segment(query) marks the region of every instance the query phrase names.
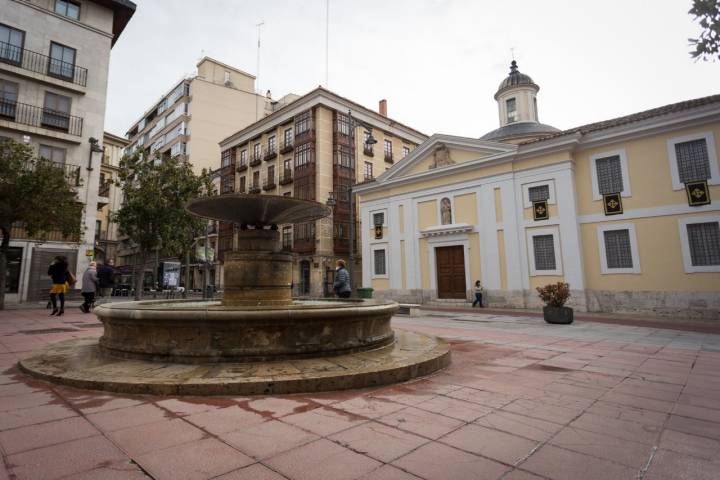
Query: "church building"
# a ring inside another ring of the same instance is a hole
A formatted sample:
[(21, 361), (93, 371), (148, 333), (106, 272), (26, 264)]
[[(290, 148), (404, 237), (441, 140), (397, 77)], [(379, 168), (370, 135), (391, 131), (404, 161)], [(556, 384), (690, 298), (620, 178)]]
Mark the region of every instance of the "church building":
[(689, 100), (563, 131), (539, 122), (537, 95), (540, 87), (514, 63), (495, 94), (501, 127), (475, 139), (436, 133), (377, 178), (355, 186), (362, 225), (363, 287), (373, 287), (376, 297), (389, 297), (402, 302), (448, 304), (469, 302), (475, 280), (483, 282), (489, 307), (535, 308), (542, 305), (534, 288), (559, 281), (568, 282), (573, 293), (569, 305), (581, 311), (646, 313), (658, 315), (720, 318), (720, 172), (717, 153), (720, 146), (720, 95)]

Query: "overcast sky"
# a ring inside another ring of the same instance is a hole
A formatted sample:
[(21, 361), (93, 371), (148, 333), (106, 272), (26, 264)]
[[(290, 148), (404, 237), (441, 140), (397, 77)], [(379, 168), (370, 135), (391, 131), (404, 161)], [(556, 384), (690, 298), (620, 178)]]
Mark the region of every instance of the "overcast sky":
[[(541, 88), (538, 97), (540, 121), (564, 129), (692, 98), (720, 93), (720, 62), (694, 62), (689, 55), (688, 38), (697, 35), (699, 28), (687, 13), (690, 0), (527, 1), (523, 0), (329, 0), (329, 89), (375, 110), (379, 99), (387, 98), (389, 116), (427, 134), (440, 133), (478, 137), (498, 126), (497, 108), (493, 96), (501, 80), (507, 75), (513, 47), (520, 71), (530, 75)], [(257, 23), (263, 20), (258, 91), (270, 89), (275, 99), (287, 93), (303, 94), (325, 82), (325, 44), (326, 0), (135, 0), (138, 9), (112, 51), (105, 130), (122, 135), (138, 117), (184, 76), (193, 74), (198, 60), (204, 54), (256, 75)]]

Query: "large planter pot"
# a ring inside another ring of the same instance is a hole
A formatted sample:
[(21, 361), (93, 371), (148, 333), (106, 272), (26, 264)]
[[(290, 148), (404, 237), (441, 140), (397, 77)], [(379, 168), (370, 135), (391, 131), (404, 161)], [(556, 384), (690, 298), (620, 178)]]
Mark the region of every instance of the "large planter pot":
[(573, 309), (569, 307), (544, 306), (543, 309), (544, 318), (547, 323), (556, 324), (569, 324), (573, 322)]

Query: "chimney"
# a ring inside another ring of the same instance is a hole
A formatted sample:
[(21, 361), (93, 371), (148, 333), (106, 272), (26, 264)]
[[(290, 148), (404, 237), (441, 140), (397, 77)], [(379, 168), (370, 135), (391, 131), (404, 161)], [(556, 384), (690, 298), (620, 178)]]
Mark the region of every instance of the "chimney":
[(387, 100), (385, 99), (383, 99), (379, 101), (379, 113), (382, 115), (387, 117)]

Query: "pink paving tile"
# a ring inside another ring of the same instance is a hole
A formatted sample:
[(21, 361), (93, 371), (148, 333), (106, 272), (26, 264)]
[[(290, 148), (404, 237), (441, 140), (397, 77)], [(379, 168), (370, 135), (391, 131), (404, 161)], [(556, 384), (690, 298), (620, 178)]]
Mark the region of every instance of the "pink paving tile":
[(102, 466), (102, 467), (64, 477), (63, 480), (148, 480), (147, 476), (139, 467), (128, 460), (114, 463)]
[(44, 405), (57, 400), (53, 393), (42, 391), (27, 393), (18, 395), (6, 396), (0, 397), (0, 412), (37, 406)]
[(688, 434), (672, 430), (667, 429), (662, 432), (659, 449), (671, 450), (675, 452), (688, 455), (716, 461), (720, 460), (720, 441), (708, 438)]
[(544, 480), (540, 477), (531, 473), (517, 469), (513, 471), (502, 477), (502, 480)]
[(7, 383), (9, 384), (0, 385), (0, 397), (7, 396), (14, 396), (23, 394), (27, 394), (43, 390), (43, 389), (38, 386), (31, 386), (24, 383)]
[[(697, 406), (682, 404), (676, 404), (672, 412), (674, 415), (678, 415), (688, 417), (704, 420), (712, 422), (720, 423), (720, 410), (713, 408), (709, 408), (702, 406)], [(720, 408), (720, 397), (719, 397), (715, 406)]]
[(401, 386), (399, 388), (387, 389), (373, 394), (372, 397), (387, 400), (405, 405), (412, 406), (435, 397), (437, 394), (425, 391), (419, 388), (412, 388)]
[(256, 462), (256, 464), (251, 465), (214, 478), (213, 480), (284, 480), (287, 478)]
[(352, 427), (359, 424), (367, 421), (367, 419), (347, 412), (326, 407), (322, 407), (313, 410), (283, 417), (282, 421), (292, 424), (321, 436), (329, 435)]
[(720, 467), (717, 463), (710, 462), (697, 458), (666, 450), (659, 450), (654, 457), (652, 461), (645, 477), (650, 480), (654, 479), (673, 480), (717, 480)]
[(87, 415), (86, 418), (103, 431), (107, 432), (140, 425), (161, 421), (168, 417), (167, 412), (151, 404), (143, 404), (124, 408)]
[(77, 413), (63, 405), (51, 404), (3, 412), (0, 416), (0, 430), (6, 430), (19, 427), (37, 424), (69, 417), (77, 416)]
[(510, 403), (518, 397), (515, 395), (508, 395), (500, 393), (480, 390), (473, 388), (465, 387), (446, 394), (449, 397), (454, 398), (487, 406), (493, 408), (500, 408)]
[(184, 416), (236, 405), (235, 401), (224, 399), (216, 399), (211, 397), (203, 398), (196, 398), (185, 398), (179, 399), (173, 398), (156, 401), (155, 404), (160, 407), (169, 411), (178, 416)]
[(36, 480), (54, 479), (72, 474), (86, 471), (119, 461), (124, 461), (127, 457), (106, 439), (100, 436), (95, 436), (51, 446), (28, 451), (8, 456), (6, 461), (13, 466), (13, 472), (19, 478), (24, 478)]
[(379, 398), (367, 397), (356, 397), (356, 398), (333, 404), (333, 408), (341, 410), (360, 416), (370, 418), (375, 418), (395, 412), (406, 407), (406, 405)]
[(713, 408), (718, 405), (718, 399), (720, 396), (703, 396), (693, 395), (686, 392), (683, 392), (678, 399), (678, 403), (703, 407)]
[(484, 427), (499, 430), (532, 440), (541, 441), (546, 441), (553, 435), (562, 428), (562, 425), (505, 411), (497, 411), (479, 419), (474, 423)]
[(331, 436), (327, 438), (360, 453), (364, 454), (381, 461), (387, 463), (428, 442), (427, 439), (375, 422), (369, 422)]
[(612, 391), (599, 398), (605, 402), (645, 409), (663, 413), (670, 413), (674, 407), (674, 403), (665, 401), (641, 397), (619, 393)]
[(108, 434), (110, 439), (130, 456), (133, 457), (172, 446), (202, 439), (206, 433), (181, 419), (170, 419), (114, 431)]
[(306, 480), (329, 479), (337, 480), (354, 479), (379, 468), (382, 464), (366, 456), (354, 452), (337, 444), (325, 439), (316, 441), (273, 457), (263, 463), (271, 468), (294, 480)]
[(258, 459), (267, 458), (318, 439), (318, 436), (294, 426), (275, 420), (271, 420), (260, 424), (254, 425), (220, 435), (221, 439), (246, 454)]
[(644, 425), (655, 426), (659, 427), (663, 425), (668, 416), (667, 414), (649, 410), (600, 401), (598, 401), (589, 407), (586, 412), (619, 420), (637, 423)]
[(553, 393), (565, 395), (569, 395), (595, 400), (605, 394), (607, 390), (604, 388), (598, 388), (578, 385), (557, 381), (542, 388), (543, 391)]
[(0, 442), (6, 454), (11, 454), (87, 437), (101, 434), (91, 424), (81, 417), (72, 417), (64, 419), (0, 432)]
[(441, 415), (429, 412), (413, 407), (407, 407), (407, 408), (378, 419), (379, 422), (431, 439), (436, 439), (446, 434), (464, 424), (464, 422)]
[(585, 413), (570, 424), (571, 427), (606, 435), (620, 439), (628, 440), (646, 444), (653, 445), (659, 435), (660, 427), (652, 425), (646, 425), (614, 419), (590, 413)]
[(468, 479), (479, 480), (497, 480), (506, 469), (502, 464), (438, 443), (430, 443), (393, 462), (395, 466), (428, 480), (464, 480)]
[[(656, 388), (621, 384), (613, 389), (612, 393), (635, 396), (654, 400), (670, 402), (675, 402), (679, 396), (679, 392), (675, 392), (657, 389)], [(649, 384), (656, 384), (656, 382), (646, 382)]]
[(251, 458), (214, 438), (210, 438), (168, 448), (143, 455), (134, 459), (140, 466), (155, 478), (179, 480), (205, 479), (221, 475), (254, 463)]
[(267, 420), (263, 416), (255, 412), (244, 410), (237, 406), (231, 406), (190, 415), (185, 417), (186, 420), (204, 429), (213, 434), (220, 434), (261, 423)]
[(262, 414), (273, 418), (277, 418), (302, 411), (317, 405), (315, 402), (301, 401), (289, 398), (279, 398), (268, 397), (259, 399), (246, 401), (247, 406), (252, 410)]
[(502, 408), (502, 410), (512, 412), (531, 417), (549, 421), (561, 424), (566, 424), (581, 414), (583, 410), (578, 408), (574, 408), (567, 406), (562, 406), (552, 405), (532, 400), (519, 399)]
[(681, 432), (704, 437), (708, 437), (716, 440), (720, 440), (720, 423), (711, 422), (687, 417), (673, 415), (671, 414), (666, 426), (667, 428)]
[(471, 422), (491, 412), (492, 408), (466, 401), (444, 396), (438, 396), (416, 405), (417, 408), (460, 420), (466, 422)]
[(89, 395), (77, 398), (71, 400), (74, 407), (80, 410), (86, 415), (140, 405), (146, 402), (144, 399), (120, 397), (116, 397), (107, 395)]
[(617, 480), (635, 480), (637, 475), (637, 470), (619, 464), (563, 449), (550, 445), (545, 445), (521, 465), (523, 469), (557, 480), (606, 480), (610, 479)]
[(417, 476), (410, 474), (390, 465), (385, 465), (373, 471), (362, 477), (358, 480), (421, 480)]
[(647, 461), (652, 450), (652, 446), (627, 440), (623, 440), (613, 437), (570, 427), (566, 427), (550, 440), (552, 444), (566, 449), (622, 464), (639, 470)]
[(537, 442), (506, 433), (472, 424), (459, 429), (438, 440), (444, 443), (466, 451), (484, 456), (511, 465), (527, 456), (538, 444)]

